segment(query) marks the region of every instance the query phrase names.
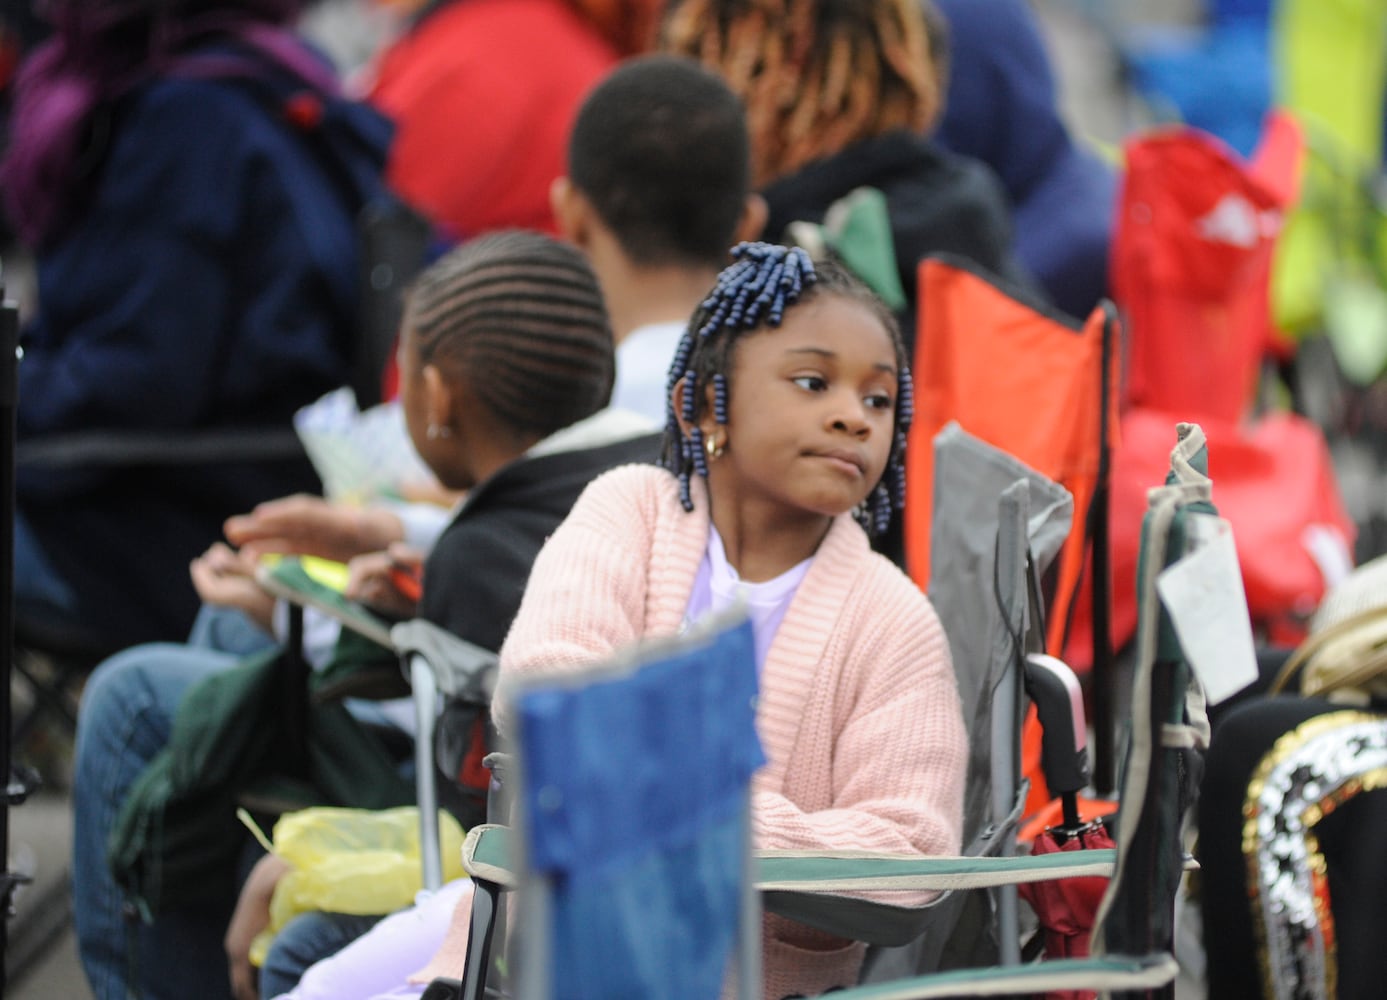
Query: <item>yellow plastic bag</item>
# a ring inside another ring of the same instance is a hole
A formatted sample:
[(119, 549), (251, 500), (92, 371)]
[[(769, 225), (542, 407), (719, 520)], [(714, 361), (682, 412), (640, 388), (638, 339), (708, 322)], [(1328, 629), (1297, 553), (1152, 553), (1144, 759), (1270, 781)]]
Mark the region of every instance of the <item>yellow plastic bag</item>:
[[(314, 910), (362, 915), (386, 915), (411, 905), (422, 886), (418, 808), (412, 806), (385, 810), (314, 807), (283, 815), (275, 825), (271, 844), (242, 810), (241, 817), (268, 849), (293, 867), (275, 887), (270, 907), (270, 925), (252, 943), (250, 961), (261, 966), (275, 935), (296, 915)], [(462, 877), (461, 856), (463, 832), (455, 817), (439, 811), (440, 842), (444, 881)]]

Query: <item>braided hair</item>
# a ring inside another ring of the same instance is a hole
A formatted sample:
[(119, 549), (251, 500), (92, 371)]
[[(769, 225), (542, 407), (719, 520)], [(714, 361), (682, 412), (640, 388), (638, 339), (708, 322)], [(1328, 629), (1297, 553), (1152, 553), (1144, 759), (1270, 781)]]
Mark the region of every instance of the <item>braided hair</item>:
[(520, 434), (544, 437), (595, 412), (608, 404), (614, 380), (613, 337), (601, 292), (589, 264), (579, 250), (538, 233), (513, 229), (479, 237), (451, 251), (421, 274), (409, 292), (408, 305), (421, 363), (438, 365), (466, 378), (470, 389), (499, 420)]
[[(721, 272), (714, 288), (696, 310), (678, 346), (666, 381), (667, 417), (661, 463), (678, 478), (683, 509), (692, 511), (691, 476), (708, 477), (704, 440), (697, 423), (707, 410), (705, 386), (713, 386), (713, 418), (719, 425), (728, 423), (728, 374), (735, 345), (743, 336), (763, 327), (779, 327), (786, 309), (825, 295), (837, 295), (865, 305), (881, 323), (893, 343), (899, 375), (894, 417), (894, 434), (883, 478), (873, 489), (856, 516), (872, 537), (885, 533), (894, 511), (903, 509), (905, 486), (904, 455), (907, 435), (913, 415), (913, 390), (905, 347), (894, 315), (867, 286), (834, 260), (815, 264), (802, 248), (759, 243), (743, 243), (732, 249), (733, 263)], [(673, 403), (674, 389), (683, 381), (682, 413), (676, 414)], [(680, 417), (689, 428), (687, 437), (681, 428)]]
[(941, 109), (940, 82), (931, 64), (931, 52), (920, 0), (672, 0), (661, 30), (660, 46), (664, 51), (692, 56), (721, 74), (746, 104), (759, 187), (862, 140), (896, 130), (924, 131), (933, 123)]

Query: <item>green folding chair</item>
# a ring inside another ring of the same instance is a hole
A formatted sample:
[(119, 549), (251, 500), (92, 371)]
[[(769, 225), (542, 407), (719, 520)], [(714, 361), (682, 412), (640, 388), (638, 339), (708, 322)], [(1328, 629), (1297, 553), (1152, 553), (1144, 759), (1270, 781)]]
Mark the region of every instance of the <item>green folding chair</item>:
[[(1112, 876), (1097, 918), (1092, 957), (956, 970), (863, 985), (835, 994), (844, 1000), (1009, 995), (1064, 989), (1105, 990), (1121, 996), (1171, 996), (1179, 967), (1173, 953), (1174, 900), (1178, 883), (1192, 863), (1182, 852), (1178, 829), (1191, 795), (1187, 756), (1205, 744), (1208, 730), (1199, 688), (1154, 586), (1158, 571), (1184, 554), (1190, 516), (1212, 512), (1203, 434), (1196, 425), (1180, 425), (1167, 485), (1150, 491), (1150, 509), (1145, 517), (1139, 587), (1138, 651), (1116, 829), (1116, 848), (1026, 856), (907, 857), (865, 853), (756, 852), (749, 872), (765, 908), (848, 938), (900, 944), (900, 935), (918, 934), (921, 908), (901, 907), (866, 897), (863, 893), (928, 889), (952, 892), (1093, 875)], [(501, 895), (525, 883), (525, 820), (515, 828), (490, 824), (471, 830), (464, 845), (464, 866), (476, 884), (469, 950), (462, 980), (431, 996), (483, 997), (496, 958), (491, 954)], [(1025, 533), (1028, 486), (1006, 498), (1011, 524)], [(529, 950), (523, 961), (529, 965), (546, 960)], [(591, 996), (619, 996), (596, 986)], [(565, 979), (555, 970), (549, 983)]]

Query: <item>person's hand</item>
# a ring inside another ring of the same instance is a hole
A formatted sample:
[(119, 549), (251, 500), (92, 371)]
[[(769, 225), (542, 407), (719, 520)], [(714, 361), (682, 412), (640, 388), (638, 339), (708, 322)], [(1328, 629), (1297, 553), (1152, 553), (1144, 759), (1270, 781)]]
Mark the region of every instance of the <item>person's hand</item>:
[(258, 1000), (258, 974), (249, 957), (251, 945), (257, 935), (269, 925), (271, 900), (276, 886), (282, 877), (293, 869), (290, 864), (274, 854), (267, 854), (256, 863), (243, 886), (224, 939), (224, 948), (227, 956), (232, 993), (236, 1000)]
[(255, 562), (243, 551), (238, 553), (223, 543), (214, 543), (205, 553), (190, 563), (190, 574), (197, 593), (204, 603), (238, 608), (267, 631), (271, 631), (274, 600), (254, 578)]
[(349, 576), (344, 595), (396, 618), (405, 619), (416, 616), (419, 596), (417, 584), (421, 577), (424, 554), (405, 545), (397, 543), (390, 546), (387, 550), (355, 558), (349, 564)]
[(383, 550), (389, 545), (404, 538), (404, 527), (398, 516), (384, 509), (355, 507), (333, 503), (312, 495), (298, 494), (258, 504), (250, 513), (231, 517), (224, 524), (226, 539), (252, 556), (274, 553), (311, 555), (344, 563), (356, 556)]

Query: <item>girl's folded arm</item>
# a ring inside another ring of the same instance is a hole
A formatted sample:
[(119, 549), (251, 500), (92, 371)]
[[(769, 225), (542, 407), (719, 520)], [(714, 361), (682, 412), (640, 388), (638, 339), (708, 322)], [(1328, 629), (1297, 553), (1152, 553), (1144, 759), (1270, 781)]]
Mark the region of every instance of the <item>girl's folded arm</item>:
[(924, 613), (890, 617), (868, 633), (872, 636), (853, 657), (868, 666), (853, 709), (835, 741), (833, 757), (833, 804), (827, 809), (806, 812), (782, 793), (760, 790), (754, 798), (756, 845), (766, 848), (809, 850), (853, 849), (908, 854), (956, 854), (960, 850), (963, 788), (967, 764), (967, 744), (948, 645), (931, 609)]

